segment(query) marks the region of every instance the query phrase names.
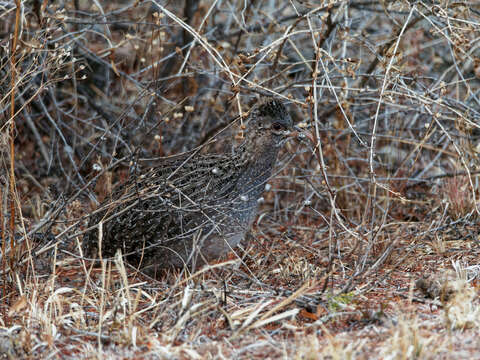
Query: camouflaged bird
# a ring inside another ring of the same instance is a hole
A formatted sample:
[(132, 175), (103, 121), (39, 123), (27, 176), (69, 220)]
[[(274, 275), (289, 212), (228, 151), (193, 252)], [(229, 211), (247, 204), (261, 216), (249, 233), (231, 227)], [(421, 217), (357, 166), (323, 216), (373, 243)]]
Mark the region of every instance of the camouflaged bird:
[(262, 100), (251, 111), (248, 118), (244, 141), (230, 152), (223, 154), (202, 154), (195, 152), (161, 159), (160, 164), (139, 176), (133, 176), (125, 183), (115, 189), (109, 202), (102, 205), (90, 219), (89, 227), (95, 227), (86, 234), (83, 239), (85, 254), (90, 257), (98, 257), (99, 232), (97, 224), (102, 220), (102, 257), (112, 257), (119, 248), (128, 262), (154, 277), (160, 269), (187, 266), (194, 269), (211, 260), (220, 258), (237, 246), (244, 237), (256, 216), (258, 203), (276, 162), (278, 151), (292, 133), (293, 125), (292, 120), (284, 105), (276, 99)]

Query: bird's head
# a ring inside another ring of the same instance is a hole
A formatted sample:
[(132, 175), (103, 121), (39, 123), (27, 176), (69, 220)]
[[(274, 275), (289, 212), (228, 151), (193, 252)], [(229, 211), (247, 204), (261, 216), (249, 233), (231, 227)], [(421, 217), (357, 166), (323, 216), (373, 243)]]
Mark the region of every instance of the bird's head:
[(280, 146), (289, 138), (294, 134), (294, 128), (292, 118), (285, 108), (284, 104), (277, 99), (267, 98), (255, 105), (250, 114), (249, 127), (254, 128), (255, 132), (255, 136), (266, 136), (272, 139), (276, 147)]

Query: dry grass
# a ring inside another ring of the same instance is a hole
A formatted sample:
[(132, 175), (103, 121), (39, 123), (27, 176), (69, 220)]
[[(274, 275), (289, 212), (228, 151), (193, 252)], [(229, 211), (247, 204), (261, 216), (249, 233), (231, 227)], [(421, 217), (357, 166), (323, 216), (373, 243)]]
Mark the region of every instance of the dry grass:
[[(470, 359), (480, 357), (479, 245), (480, 59), (480, 6), (474, 2), (342, 1), (320, 4), (314, 1), (100, 1), (42, 2), (0, 1), (0, 106), (3, 121), (0, 130), (0, 179), (2, 255), (0, 353), (7, 358), (154, 358), (433, 359)], [(220, 131), (247, 111), (258, 95), (274, 95), (287, 100), (294, 121), (311, 133), (316, 144), (288, 143), (247, 244), (228, 257), (193, 274), (172, 271), (159, 280), (150, 279), (123, 262), (122, 256), (95, 264), (84, 259), (80, 249), (87, 216), (142, 159), (177, 153), (207, 144), (217, 150), (238, 130), (236, 126)]]

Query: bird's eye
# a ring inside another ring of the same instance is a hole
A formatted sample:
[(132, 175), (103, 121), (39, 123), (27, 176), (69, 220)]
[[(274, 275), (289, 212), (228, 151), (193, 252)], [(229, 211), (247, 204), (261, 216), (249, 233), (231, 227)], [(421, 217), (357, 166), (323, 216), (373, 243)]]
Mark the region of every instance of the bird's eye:
[(272, 127), (274, 129), (272, 130), (279, 131), (283, 129), (283, 126), (279, 123), (275, 122), (277, 123), (273, 123)]

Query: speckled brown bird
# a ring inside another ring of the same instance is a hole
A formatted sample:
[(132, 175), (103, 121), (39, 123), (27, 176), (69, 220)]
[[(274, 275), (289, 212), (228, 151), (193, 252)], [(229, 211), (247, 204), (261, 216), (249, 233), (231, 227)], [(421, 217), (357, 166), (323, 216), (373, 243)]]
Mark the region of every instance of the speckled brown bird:
[(89, 227), (95, 227), (85, 234), (83, 242), (85, 253), (88, 257), (98, 257), (99, 234), (97, 225), (102, 219), (102, 258), (114, 256), (117, 249), (121, 249), (128, 262), (154, 277), (159, 269), (187, 266), (194, 269), (207, 262), (221, 257), (237, 246), (244, 237), (256, 216), (258, 203), (276, 162), (278, 151), (287, 139), (292, 136), (293, 122), (284, 105), (277, 99), (263, 100), (253, 107), (249, 114), (244, 141), (230, 152), (222, 154), (202, 154), (193, 152), (161, 160), (159, 165), (138, 176), (133, 176), (125, 183), (115, 189), (109, 202), (103, 204), (89, 222)]

